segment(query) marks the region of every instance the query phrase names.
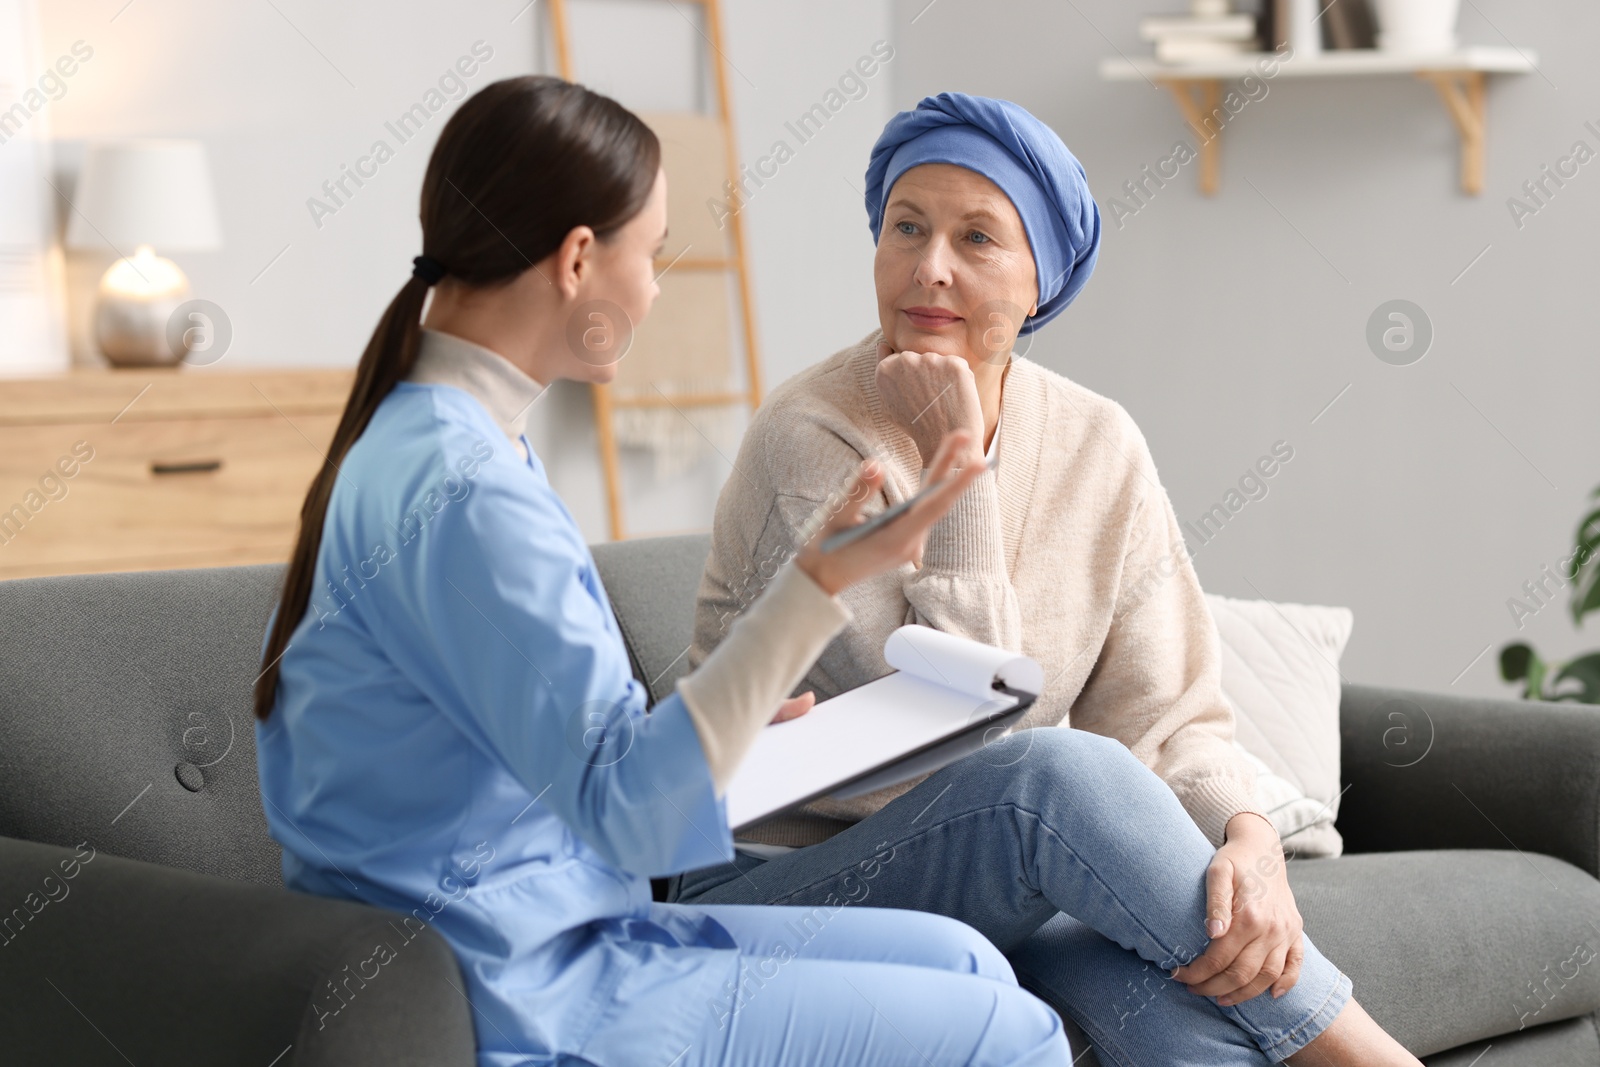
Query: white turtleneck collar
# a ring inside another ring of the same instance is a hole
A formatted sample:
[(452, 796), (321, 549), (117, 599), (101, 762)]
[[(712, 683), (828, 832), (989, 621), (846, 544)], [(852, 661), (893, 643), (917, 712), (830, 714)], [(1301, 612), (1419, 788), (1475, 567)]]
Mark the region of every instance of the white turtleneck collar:
[(533, 403), (547, 387), (492, 350), (449, 333), (422, 328), (416, 363), (407, 380), (422, 384), (442, 384), (460, 388), (479, 402), (514, 443), (524, 434)]

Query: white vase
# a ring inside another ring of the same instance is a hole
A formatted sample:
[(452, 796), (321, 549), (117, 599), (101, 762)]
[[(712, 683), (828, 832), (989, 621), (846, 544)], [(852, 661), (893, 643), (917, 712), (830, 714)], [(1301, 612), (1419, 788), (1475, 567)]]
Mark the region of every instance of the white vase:
[(1383, 51), (1407, 53), (1437, 53), (1454, 51), (1457, 46), (1456, 28), (1461, 0), (1376, 0), (1375, 7), (1378, 24), (1377, 45)]
[(1289, 22), (1288, 40), (1295, 56), (1301, 58), (1315, 56), (1322, 51), (1320, 16), (1324, 5), (1318, 0), (1289, 0), (1288, 8)]

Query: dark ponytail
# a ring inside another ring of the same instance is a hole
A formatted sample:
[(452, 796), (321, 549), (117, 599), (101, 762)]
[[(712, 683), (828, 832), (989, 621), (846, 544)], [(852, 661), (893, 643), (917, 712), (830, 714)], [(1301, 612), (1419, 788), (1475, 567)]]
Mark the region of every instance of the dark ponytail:
[[(574, 226), (587, 225), (604, 241), (643, 209), (661, 163), (658, 138), (639, 118), (609, 98), (551, 76), (524, 76), (491, 83), (463, 103), (446, 124), (431, 155), (422, 188), (420, 211), (424, 255), (444, 266), (447, 283), (485, 288), (508, 283), (556, 250)], [(254, 716), (265, 721), (275, 704), (279, 663), (308, 607), (325, 520), (340, 464), (393, 387), (409, 376), (415, 364), (428, 281), (413, 274), (386, 308), (357, 366), (353, 387), (328, 451), (328, 462), (313, 480), (302, 507), (297, 540), (289, 561), (277, 612), (254, 689)]]

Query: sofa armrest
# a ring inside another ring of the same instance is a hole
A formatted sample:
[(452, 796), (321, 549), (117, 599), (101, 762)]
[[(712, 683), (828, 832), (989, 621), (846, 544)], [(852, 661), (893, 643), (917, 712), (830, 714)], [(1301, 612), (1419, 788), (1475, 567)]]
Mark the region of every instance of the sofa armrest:
[[(0, 1025), (9, 1062), (125, 1065), (133, 1063), (230, 1063), (301, 1067), (404, 1064), (474, 1067), (475, 1047), (471, 1010), (453, 951), (436, 931), (377, 908), (269, 888), (97, 853), (91, 841), (73, 849), (0, 837)], [(379, 945), (391, 947), (381, 962), (373, 958)]]
[(1453, 848), (1513, 849), (1556, 856), (1600, 878), (1600, 708), (1573, 704), (1469, 697), (1346, 684), (1341, 697), (1342, 777), (1345, 788), (1337, 824), (1349, 852), (1363, 852)]

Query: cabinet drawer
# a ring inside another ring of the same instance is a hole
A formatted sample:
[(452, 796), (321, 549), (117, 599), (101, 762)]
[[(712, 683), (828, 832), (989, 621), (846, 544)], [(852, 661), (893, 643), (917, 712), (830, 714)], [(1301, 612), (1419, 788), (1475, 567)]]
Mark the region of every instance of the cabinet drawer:
[(79, 571), (215, 565), (286, 559), (298, 527), (298, 515), (311, 479), (322, 464), (338, 419), (337, 413), (233, 418), (0, 426), (0, 578)]

